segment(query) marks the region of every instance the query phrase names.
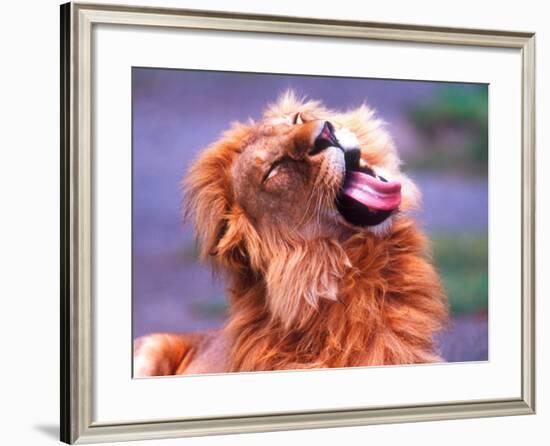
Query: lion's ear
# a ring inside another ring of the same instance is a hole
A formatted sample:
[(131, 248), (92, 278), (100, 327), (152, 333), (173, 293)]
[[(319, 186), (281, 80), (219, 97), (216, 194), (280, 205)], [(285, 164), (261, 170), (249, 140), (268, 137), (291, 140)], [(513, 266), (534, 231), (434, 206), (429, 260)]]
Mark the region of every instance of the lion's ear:
[(216, 256), (219, 252), (219, 246), (222, 240), (226, 234), (228, 229), (228, 223), (225, 219), (221, 221), (219, 229), (212, 245), (208, 253), (211, 256)]
[(263, 266), (261, 252), (261, 245), (260, 238), (254, 226), (240, 206), (235, 205), (231, 210), (226, 221), (225, 230), (216, 247), (215, 255), (222, 264), (233, 269), (244, 267), (249, 267), (256, 271), (261, 270)]
[(230, 193), (231, 189), (228, 181), (226, 169), (222, 161), (221, 155), (223, 151), (222, 146), (216, 145), (210, 147), (193, 163), (186, 176), (183, 183), (184, 191), (184, 215), (186, 219), (193, 217), (195, 225), (195, 232), (199, 246), (200, 255), (203, 260), (216, 251), (216, 246), (224, 235), (227, 225), (226, 216), (229, 210), (231, 199)]
[(218, 253), (218, 246), (228, 231), (228, 220), (233, 202), (231, 179), (231, 167), (235, 158), (240, 151), (243, 141), (247, 137), (249, 130), (247, 126), (235, 125), (231, 130), (224, 134), (221, 140), (213, 144), (203, 151), (190, 167), (182, 183), (184, 191), (184, 216), (194, 218), (196, 236), (199, 244), (200, 255), (203, 260)]

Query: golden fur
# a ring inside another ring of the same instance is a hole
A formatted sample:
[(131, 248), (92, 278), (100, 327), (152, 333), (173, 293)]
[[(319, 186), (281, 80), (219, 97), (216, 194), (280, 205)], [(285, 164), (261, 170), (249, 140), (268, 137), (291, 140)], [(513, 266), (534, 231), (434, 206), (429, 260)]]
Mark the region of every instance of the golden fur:
[[(261, 122), (235, 125), (218, 141), (201, 153), (184, 180), (187, 215), (194, 216), (201, 257), (222, 272), (228, 284), (229, 318), (224, 328), (217, 333), (184, 335), (157, 334), (138, 340), (135, 351), (135, 369), (138, 376), (168, 374), (424, 363), (440, 360), (434, 351), (433, 334), (441, 328), (447, 317), (447, 304), (438, 276), (429, 258), (426, 239), (406, 211), (418, 205), (420, 195), (413, 183), (399, 171), (400, 161), (389, 134), (367, 105), (343, 114), (328, 110), (318, 102), (300, 100), (289, 91), (267, 109)], [(403, 185), (401, 211), (376, 228), (357, 228), (344, 221), (334, 212), (334, 199), (342, 180), (337, 155), (329, 151), (315, 157), (307, 155), (317, 123), (329, 119), (338, 130), (356, 138), (361, 150), (361, 159), (375, 169), (400, 180)], [(282, 155), (286, 161), (274, 174), (261, 181), (274, 159)]]

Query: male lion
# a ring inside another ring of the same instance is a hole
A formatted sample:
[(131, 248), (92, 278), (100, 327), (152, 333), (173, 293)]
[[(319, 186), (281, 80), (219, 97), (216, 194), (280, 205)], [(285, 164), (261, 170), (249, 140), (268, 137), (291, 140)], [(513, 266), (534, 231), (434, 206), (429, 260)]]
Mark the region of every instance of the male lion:
[(299, 100), (293, 92), (287, 92), (275, 104), (268, 107), (261, 121), (235, 125), (198, 157), (184, 180), (187, 214), (194, 216), (201, 255), (223, 272), (228, 283), (229, 319), (220, 331), (188, 334), (153, 334), (137, 340), (135, 346), (135, 375), (140, 376), (423, 363), (439, 361), (431, 338), (447, 319), (447, 303), (438, 277), (426, 252), (426, 239), (407, 212), (419, 203), (419, 194), (414, 184), (399, 171), (400, 161), (390, 137), (372, 111), (364, 105), (355, 110), (341, 113), (326, 109), (320, 102)]

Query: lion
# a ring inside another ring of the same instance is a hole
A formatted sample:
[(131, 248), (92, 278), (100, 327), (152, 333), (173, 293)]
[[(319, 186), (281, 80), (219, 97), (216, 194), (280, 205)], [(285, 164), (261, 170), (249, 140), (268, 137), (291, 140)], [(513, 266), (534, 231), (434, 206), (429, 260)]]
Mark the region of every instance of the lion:
[(420, 205), (420, 194), (413, 181), (400, 171), (401, 161), (386, 126), (366, 103), (353, 110), (341, 112), (328, 109), (319, 101), (300, 98), (289, 90), (267, 107), (260, 120), (234, 124), (221, 138), (203, 151), (191, 166), (183, 182), (186, 215), (194, 218), (201, 258), (222, 274), (227, 283), (229, 318), (221, 330), (187, 334), (152, 334), (136, 340), (134, 351), (134, 377), (146, 376), (412, 364), (441, 362), (434, 344), (434, 334), (444, 326), (448, 317), (447, 299), (429, 253), (428, 241), (409, 213)]

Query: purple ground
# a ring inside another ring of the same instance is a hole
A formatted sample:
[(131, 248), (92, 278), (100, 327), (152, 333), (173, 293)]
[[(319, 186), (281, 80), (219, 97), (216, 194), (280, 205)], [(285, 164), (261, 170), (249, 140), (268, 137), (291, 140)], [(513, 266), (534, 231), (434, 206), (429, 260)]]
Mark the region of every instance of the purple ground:
[(440, 354), (446, 361), (453, 362), (478, 361), (484, 361), (488, 359), (488, 320), (486, 312), (478, 314), (473, 314), (456, 316), (451, 319), (449, 326), (436, 337), (436, 341)]

